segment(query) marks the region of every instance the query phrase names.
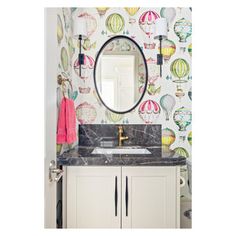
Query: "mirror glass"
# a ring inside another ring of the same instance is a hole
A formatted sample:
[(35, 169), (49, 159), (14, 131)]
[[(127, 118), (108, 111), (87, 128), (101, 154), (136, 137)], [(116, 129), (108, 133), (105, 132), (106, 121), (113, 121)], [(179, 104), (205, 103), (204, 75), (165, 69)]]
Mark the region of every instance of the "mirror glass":
[(124, 36), (116, 36), (106, 42), (98, 53), (95, 65), (94, 75), (95, 85), (98, 95), (104, 105), (110, 110), (116, 113), (125, 113), (135, 108), (141, 100), (145, 92), (147, 84), (147, 66), (145, 58), (140, 48), (134, 40)]

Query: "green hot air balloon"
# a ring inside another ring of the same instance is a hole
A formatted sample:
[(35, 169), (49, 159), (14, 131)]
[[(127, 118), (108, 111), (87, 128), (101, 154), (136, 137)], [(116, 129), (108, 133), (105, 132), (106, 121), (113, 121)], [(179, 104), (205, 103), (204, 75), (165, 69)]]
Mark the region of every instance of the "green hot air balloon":
[(173, 150), (174, 151), (176, 155), (181, 156), (187, 158), (189, 157), (189, 154), (185, 148), (181, 147), (178, 147)]
[(110, 15), (109, 15), (106, 20), (106, 26), (109, 31), (115, 34), (118, 33), (124, 29), (125, 22), (123, 17), (119, 14), (115, 13)]
[(173, 76), (178, 78), (180, 80), (182, 78), (183, 78), (188, 75), (190, 71), (190, 67), (188, 63), (185, 59), (179, 58), (175, 60), (174, 60), (171, 65), (170, 68), (171, 72)]

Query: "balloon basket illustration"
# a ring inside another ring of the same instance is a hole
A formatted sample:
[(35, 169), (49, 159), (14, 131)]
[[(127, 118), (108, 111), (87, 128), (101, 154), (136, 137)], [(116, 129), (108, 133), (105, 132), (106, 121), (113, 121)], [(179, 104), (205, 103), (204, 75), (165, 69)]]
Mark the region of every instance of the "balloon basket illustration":
[(158, 118), (160, 113), (160, 107), (157, 102), (156, 102), (152, 100), (147, 100), (143, 102), (142, 102), (140, 106), (139, 107), (139, 115), (142, 120), (147, 124), (151, 124), (157, 121)]
[(192, 115), (191, 111), (184, 107), (180, 107), (182, 108), (177, 109), (174, 113), (173, 117), (174, 121), (179, 128), (179, 131), (186, 131), (187, 125), (188, 127), (191, 123), (192, 119)]
[(160, 104), (162, 109), (164, 110), (166, 119), (168, 121), (174, 107), (176, 103), (175, 98), (172, 96), (168, 94), (167, 94), (163, 96), (162, 96), (160, 100)]
[(185, 96), (185, 92), (183, 90), (180, 85), (177, 85), (177, 89), (175, 93), (175, 96), (179, 98), (180, 99)]
[(184, 43), (188, 41), (186, 41), (189, 36), (191, 36), (192, 32), (192, 23), (184, 18), (181, 19), (175, 22), (174, 29), (175, 34), (179, 37), (179, 42)]

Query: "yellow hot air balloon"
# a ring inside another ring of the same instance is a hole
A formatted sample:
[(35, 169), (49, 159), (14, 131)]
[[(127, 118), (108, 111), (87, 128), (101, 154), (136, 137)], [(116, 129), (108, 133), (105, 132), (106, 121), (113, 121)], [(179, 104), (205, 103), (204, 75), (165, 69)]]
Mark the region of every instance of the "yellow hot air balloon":
[[(171, 57), (175, 52), (176, 50), (176, 46), (174, 42), (168, 39), (165, 39), (163, 42), (162, 46), (162, 50), (161, 51), (165, 62), (168, 62)], [(158, 49), (160, 53), (160, 45), (158, 48)]]
[(138, 11), (140, 8), (141, 7), (126, 7), (124, 8), (130, 16), (134, 16)]
[(106, 14), (106, 11), (110, 8), (108, 7), (98, 7), (96, 8), (100, 16), (102, 16)]

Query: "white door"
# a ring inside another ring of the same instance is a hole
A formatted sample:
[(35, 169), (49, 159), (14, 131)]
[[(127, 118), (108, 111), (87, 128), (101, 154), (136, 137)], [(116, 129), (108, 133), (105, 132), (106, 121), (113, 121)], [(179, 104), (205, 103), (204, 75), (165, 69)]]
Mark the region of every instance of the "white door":
[(45, 207), (44, 211), (45, 215), (44, 222), (46, 228), (56, 228), (56, 182), (52, 181), (51, 183), (49, 180), (49, 172), (50, 162), (53, 161), (56, 163), (56, 129), (57, 121), (56, 92), (56, 44), (57, 46), (56, 35), (57, 17), (55, 8), (45, 9), (45, 148), (44, 165), (44, 169), (45, 177), (44, 175), (45, 197), (44, 201)]
[(67, 228), (121, 228), (121, 167), (97, 167), (86, 166), (84, 167), (67, 167)]
[(122, 167), (122, 228), (178, 228), (179, 226), (179, 167)]

